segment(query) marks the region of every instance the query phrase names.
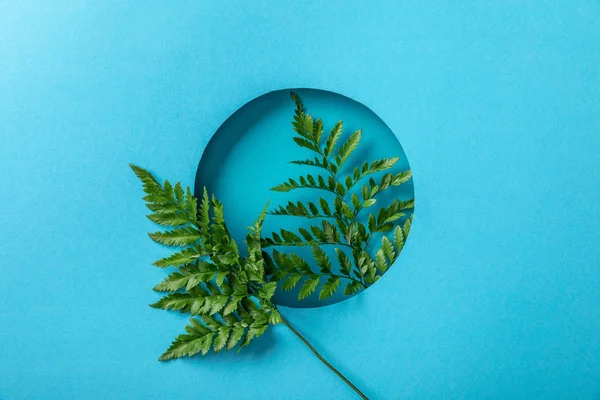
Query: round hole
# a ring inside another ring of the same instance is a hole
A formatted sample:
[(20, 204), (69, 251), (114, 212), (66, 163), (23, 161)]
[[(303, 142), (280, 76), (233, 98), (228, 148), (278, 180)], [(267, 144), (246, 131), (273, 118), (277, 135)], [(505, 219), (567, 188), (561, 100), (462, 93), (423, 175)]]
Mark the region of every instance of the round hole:
[[(295, 108), (290, 92), (296, 93), (302, 100), (306, 113), (323, 121), (323, 144), (337, 121), (343, 120), (343, 132), (337, 144), (339, 148), (354, 131), (362, 129), (361, 142), (336, 175), (343, 178), (366, 161), (370, 163), (381, 158), (399, 157), (399, 161), (389, 170), (376, 173), (362, 179), (348, 195), (346, 201), (351, 204), (351, 194), (356, 192), (362, 200), (361, 188), (372, 177), (378, 185), (385, 172), (395, 174), (410, 169), (407, 158), (397, 138), (387, 125), (370, 109), (356, 101), (336, 93), (313, 89), (286, 89), (267, 93), (247, 103), (230, 116), (218, 129), (205, 148), (198, 167), (195, 184), (195, 194), (199, 197), (204, 186), (222, 202), (229, 231), (243, 252), (247, 227), (253, 223), (269, 200), (269, 211), (296, 201), (318, 203), (319, 197), (327, 200), (333, 212), (333, 194), (324, 190), (310, 189), (299, 189), (288, 192), (277, 192), (270, 189), (292, 178), (298, 182), (298, 177), (310, 174), (317, 179), (318, 174), (327, 179), (328, 172), (320, 168), (290, 163), (295, 160), (315, 159), (316, 154), (297, 145), (292, 138), (296, 136), (292, 124)], [(317, 307), (338, 302), (351, 297), (343, 293), (348, 280), (342, 280), (339, 290), (327, 300), (319, 300), (319, 287), (311, 296), (298, 301), (299, 284), (291, 291), (277, 291), (275, 299), (278, 304), (293, 307)], [(377, 196), (377, 202), (359, 213), (359, 219), (366, 227), (369, 213), (377, 217), (380, 208), (389, 206), (395, 200), (414, 199), (414, 188), (412, 179), (398, 186), (391, 186)], [(283, 229), (299, 234), (298, 228), (310, 229), (311, 224), (322, 228), (322, 218), (309, 219), (293, 216), (266, 215), (262, 237), (271, 237), (271, 233)], [(271, 254), (274, 248), (284, 254), (295, 253), (307, 261), (314, 270), (318, 271), (310, 247), (278, 246), (264, 249)], [(383, 234), (393, 239), (393, 232), (375, 233), (369, 243), (369, 254), (374, 258), (381, 244)], [(345, 246), (321, 245), (332, 264), (332, 272), (340, 271), (335, 248)], [(413, 211), (409, 208), (404, 216), (393, 223), (402, 223)], [(401, 264), (401, 256), (394, 264)], [(333, 223), (335, 219), (325, 219)]]

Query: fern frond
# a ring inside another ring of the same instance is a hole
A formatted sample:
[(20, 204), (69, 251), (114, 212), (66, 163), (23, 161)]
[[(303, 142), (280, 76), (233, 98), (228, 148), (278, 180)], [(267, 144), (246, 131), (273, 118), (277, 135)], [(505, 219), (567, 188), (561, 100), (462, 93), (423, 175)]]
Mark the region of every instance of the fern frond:
[(183, 201), (184, 208), (189, 217), (190, 221), (197, 222), (197, 200), (192, 193), (189, 185), (186, 189), (185, 197)]
[(271, 190), (279, 192), (288, 192), (292, 190), (299, 189), (316, 189), (328, 191), (336, 194), (336, 188), (335, 181), (330, 177), (326, 179), (322, 176), (318, 174), (316, 178), (311, 175), (307, 175), (305, 176), (300, 176), (297, 181), (290, 178), (288, 181), (278, 185), (270, 189)]
[(407, 170), (395, 175), (391, 183), (394, 186), (398, 186), (408, 181), (412, 176), (412, 172), (411, 170)]
[(197, 314), (197, 312), (204, 304), (208, 296), (204, 291), (198, 291), (195, 293), (172, 293), (163, 297), (159, 300), (151, 305), (151, 307), (156, 308), (179, 311), (183, 313), (190, 312), (193, 308), (197, 311), (191, 315)]
[(350, 260), (346, 254), (341, 250), (341, 249), (337, 248), (335, 249), (337, 256), (338, 262), (340, 266), (340, 270), (342, 274), (349, 276), (350, 276), (352, 268), (352, 265)]
[(324, 151), (324, 154), (327, 158), (334, 150), (337, 142), (342, 133), (343, 127), (343, 123), (340, 119), (335, 125), (329, 135), (327, 139)]
[(404, 238), (408, 237), (408, 235), (410, 231), (412, 225), (413, 215), (412, 215), (404, 222), (402, 230), (403, 230)]
[(382, 251), (385, 255), (390, 264), (394, 262), (396, 258), (396, 253), (391, 241), (385, 235), (382, 239), (382, 244), (381, 249)]
[(351, 135), (342, 146), (338, 151), (338, 153), (335, 157), (338, 169), (338, 171), (348, 158), (358, 146), (360, 142), (362, 135), (362, 130), (360, 129), (351, 134)]
[(304, 259), (294, 253), (286, 254), (273, 250), (273, 257), (279, 269), (283, 270), (287, 272), (304, 274), (305, 275), (312, 273), (311, 269)]
[(299, 146), (313, 151), (319, 153), (320, 151), (319, 146), (310, 140), (302, 137), (293, 137), (294, 142)]
[(350, 281), (347, 285), (344, 290), (344, 294), (347, 295), (353, 295), (363, 289), (363, 288), (359, 282), (355, 281)]
[(171, 246), (176, 246), (183, 247), (194, 243), (200, 239), (200, 233), (195, 226), (187, 226), (189, 227), (176, 228), (169, 231), (148, 233), (149, 237), (154, 241), (164, 245)]
[(299, 234), (283, 229), (281, 229), (279, 234), (274, 232), (268, 237), (262, 239), (261, 243), (263, 247), (282, 246), (310, 246), (317, 245), (336, 244), (344, 246), (349, 244), (341, 242), (341, 236), (339, 228), (327, 221), (323, 220), (322, 222), (322, 227), (316, 226), (309, 226), (310, 232), (302, 227), (297, 230)]
[(348, 175), (344, 180), (346, 187), (348, 191), (351, 189), (364, 178), (369, 175), (387, 170), (391, 168), (400, 160), (397, 156), (392, 158), (385, 158), (375, 161), (370, 164), (368, 162), (364, 162), (361, 167), (355, 167), (353, 171), (352, 175)]
[(315, 203), (309, 202), (305, 205), (305, 204), (299, 201), (295, 204), (291, 201), (285, 206), (280, 206), (279, 208), (269, 211), (268, 214), (273, 215), (283, 215), (300, 217), (311, 218), (330, 218), (332, 215), (325, 214), (320, 212)]
[(313, 135), (312, 135), (314, 143), (318, 146), (319, 146), (323, 132), (323, 121), (319, 118), (314, 122), (313, 129)]
[(339, 277), (331, 276), (324, 284), (319, 294), (319, 300), (323, 300), (328, 298), (332, 296), (338, 289), (342, 280)]
[(409, 210), (414, 208), (414, 199), (407, 200), (401, 201), (395, 199), (390, 206), (380, 209), (377, 218), (377, 227), (387, 224), (391, 223), (402, 217), (406, 215), (405, 211)]
[(186, 356), (191, 356), (201, 352), (204, 356), (210, 349), (216, 332), (201, 324), (197, 319), (192, 318), (189, 325), (186, 326), (186, 333), (178, 336), (176, 338), (167, 350), (159, 359), (161, 361), (165, 361)]
[(327, 243), (336, 244), (341, 244), (340, 236), (340, 232), (339, 232), (337, 227), (329, 222), (324, 220), (322, 222), (323, 230), (322, 230), (325, 236)]
[(161, 268), (165, 268), (173, 266), (177, 266), (190, 263), (202, 256), (197, 250), (196, 248), (190, 247), (183, 250), (165, 258), (159, 259), (152, 264)]
[(288, 277), (283, 281), (282, 288), (283, 291), (287, 291), (291, 290), (296, 287), (296, 286), (299, 282), (304, 276), (303, 274), (299, 273), (292, 273), (286, 276)]
[(153, 290), (160, 292), (174, 292), (185, 287), (188, 290), (202, 282), (208, 282), (216, 278), (218, 271), (201, 268), (195, 264), (187, 264), (179, 267), (178, 271), (171, 274), (160, 283), (155, 286)]
[(375, 265), (378, 270), (383, 274), (384, 273), (388, 270), (389, 266), (389, 265), (386, 260), (384, 253), (382, 249), (379, 249), (376, 253), (375, 261)]
[(290, 161), (290, 163), (298, 165), (303, 165), (316, 167), (327, 170), (327, 171), (331, 171), (331, 166), (332, 166), (329, 162), (324, 156), (320, 160), (319, 157), (315, 157), (313, 160), (309, 159), (302, 160), (298, 160)]
[[(201, 319), (192, 318), (184, 334), (178, 336), (164, 354), (160, 357), (161, 361), (200, 353), (205, 354), (212, 348), (215, 353), (225, 348), (229, 350), (236, 346), (243, 347), (265, 332), (269, 325), (280, 323), (281, 318), (272, 300), (278, 282), (268, 281), (265, 269), (265, 260), (261, 245), (261, 231), (267, 208), (265, 207), (255, 223), (250, 227), (245, 241), (248, 248), (248, 257), (241, 257), (236, 243), (231, 237), (226, 226), (223, 206), (214, 196), (210, 199), (205, 187), (198, 212), (196, 199), (189, 188), (185, 190), (179, 182), (172, 186), (167, 180), (161, 185), (147, 171), (132, 165), (131, 167), (142, 182), (146, 195), (144, 199), (153, 213), (148, 217), (161, 225), (176, 227), (170, 231), (149, 233), (151, 239), (164, 245), (184, 247), (180, 251), (157, 261), (153, 264), (162, 268), (179, 267), (153, 289), (157, 291), (170, 293), (154, 303), (152, 307), (188, 313)], [(290, 262), (298, 263), (296, 255)], [(311, 213), (316, 205), (309, 206)]]
[(147, 170), (136, 166), (130, 163), (131, 168), (143, 184), (143, 190), (147, 195), (143, 198), (146, 202), (148, 207), (153, 213), (146, 216), (152, 221), (160, 225), (169, 227), (173, 227), (196, 223), (196, 204), (189, 188), (185, 192), (179, 182), (173, 186), (166, 179), (162, 186)]
[(130, 163), (129, 166), (133, 170), (135, 174), (141, 181), (143, 185), (143, 191), (149, 195), (162, 193), (162, 187), (154, 177), (146, 170)]
[(319, 268), (322, 273), (330, 273), (331, 271), (331, 263), (328, 256), (327, 255), (319, 246), (313, 246), (312, 248), (312, 252), (313, 256), (315, 259)]
[(315, 122), (310, 114), (305, 114), (303, 105), (299, 97), (293, 93), (290, 94), (296, 105), (294, 120), (292, 124), (294, 131), (300, 135), (300, 137), (295, 137), (294, 140), (299, 146), (307, 148), (320, 154), (320, 146), (319, 144), (321, 136), (323, 132), (323, 122), (318, 118)]
[(181, 226), (190, 223), (188, 217), (181, 214), (177, 212), (160, 212), (156, 213), (147, 215), (148, 219), (157, 224), (168, 227), (172, 227)]
[(372, 280), (375, 276), (377, 271), (376, 270), (375, 263), (371, 257), (366, 251), (359, 252), (354, 252), (353, 256), (355, 264), (358, 270), (356, 275), (364, 279), (369, 278)]
[(303, 284), (299, 292), (298, 299), (301, 300), (306, 298), (315, 292), (320, 282), (320, 276), (315, 274), (316, 275), (310, 275), (306, 281)]
[(206, 245), (210, 245), (211, 241), (210, 220), (210, 201), (206, 187), (203, 190), (203, 196), (200, 205), (200, 212), (198, 216), (198, 228), (199, 226), (203, 241)]

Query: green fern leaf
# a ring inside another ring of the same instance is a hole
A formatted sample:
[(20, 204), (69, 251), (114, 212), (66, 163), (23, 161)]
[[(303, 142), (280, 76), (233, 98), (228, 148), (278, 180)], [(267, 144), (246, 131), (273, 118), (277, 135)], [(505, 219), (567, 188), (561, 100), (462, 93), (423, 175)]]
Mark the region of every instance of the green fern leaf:
[(295, 254), (291, 253), (289, 257), (294, 266), (297, 271), (305, 275), (309, 275), (312, 272), (307, 262), (299, 256)]
[(293, 273), (289, 275), (288, 276), (282, 285), (282, 290), (284, 291), (288, 291), (293, 289), (303, 277), (304, 276), (300, 273)]
[(156, 180), (148, 171), (142, 168), (136, 166), (132, 164), (128, 164), (134, 172), (137, 177), (142, 181), (143, 185), (143, 189), (145, 193), (149, 194), (153, 194), (162, 193), (162, 188), (160, 184)]
[[(154, 213), (159, 214), (165, 213), (172, 214), (177, 214), (180, 208), (178, 204), (167, 203), (168, 199), (164, 200), (160, 200), (157, 202), (154, 196), (144, 196), (144, 200), (151, 201), (146, 204), (146, 207)], [(166, 202), (160, 202), (164, 201)]]
[(174, 254), (168, 257), (158, 260), (152, 264), (158, 267), (163, 268), (173, 266), (177, 266), (190, 263), (201, 256), (195, 248), (187, 248), (179, 252)]
[(313, 120), (312, 116), (310, 114), (306, 114), (304, 115), (303, 126), (304, 124), (303, 129), (309, 139), (313, 140), (314, 121)]
[(325, 156), (329, 156), (333, 151), (338, 140), (342, 133), (343, 127), (343, 121), (338, 121), (333, 128), (327, 139), (324, 151)]
[(303, 104), (299, 96), (292, 92), (291, 91), (290, 95), (293, 101), (295, 102), (296, 106), (296, 110), (297, 114), (299, 114), (303, 113)]
[(350, 276), (352, 267), (350, 260), (346, 254), (341, 250), (341, 249), (337, 248), (335, 250), (337, 254), (338, 261), (340, 266), (341, 273), (345, 275)]
[(188, 215), (190, 221), (195, 222), (197, 219), (197, 200), (193, 195), (190, 188), (188, 187), (187, 186), (186, 191), (184, 203), (184, 208)]
[(320, 276), (316, 275), (313, 275), (308, 279), (305, 281), (299, 292), (298, 300), (302, 300), (314, 293), (319, 284), (320, 280)]
[(319, 227), (315, 226), (311, 226), (310, 228), (312, 233), (317, 240), (323, 243), (326, 243), (327, 241), (327, 236), (324, 230), (323, 230)]
[(327, 221), (322, 221), (323, 231), (325, 234), (328, 243), (340, 243), (340, 234), (336, 227), (332, 224)]
[(350, 281), (347, 285), (344, 290), (344, 294), (347, 295), (353, 295), (361, 290), (362, 286), (361, 286), (360, 282), (354, 281)]
[(307, 175), (306, 177), (302, 176), (298, 177), (299, 184), (295, 179), (290, 179), (286, 182), (280, 184), (270, 189), (270, 190), (280, 192), (287, 192), (298, 189), (315, 189), (327, 191), (335, 193), (335, 183), (330, 181), (327, 184), (322, 176), (318, 175), (316, 180), (312, 175)]
[(151, 305), (151, 307), (169, 310), (174, 310), (184, 312), (189, 312), (193, 307), (198, 309), (204, 305), (204, 303), (208, 296), (204, 291), (200, 290), (193, 293), (172, 293), (163, 297), (159, 300)]
[(178, 203), (180, 204), (184, 202), (185, 194), (185, 192), (180, 182), (177, 182), (174, 188), (174, 195)]
[(320, 144), (321, 137), (323, 133), (323, 123), (321, 119), (320, 118), (315, 121), (315, 122), (312, 129), (313, 131), (313, 135), (312, 135), (314, 143), (318, 146), (319, 142)]
[(273, 309), (270, 314), (269, 317), (269, 324), (274, 325), (279, 324), (283, 322), (283, 320), (279, 312), (275, 309)]
[(181, 266), (178, 271), (171, 274), (160, 283), (154, 287), (154, 291), (164, 292), (168, 291), (173, 292), (185, 287), (189, 290), (193, 287), (197, 286), (200, 282), (207, 282), (211, 280), (215, 277), (216, 273), (212, 271), (201, 270), (197, 265), (193, 264)]
[(227, 305), (223, 308), (222, 313), (225, 316), (230, 314), (236, 310), (239, 303), (245, 296), (232, 296)]
[(254, 339), (260, 336), (265, 332), (269, 325), (266, 323), (262, 324), (258, 324), (254, 323), (254, 324), (250, 325), (250, 327), (247, 331), (246, 335), (238, 351), (242, 348), (246, 346)]
[[(173, 186), (166, 179), (163, 185), (160, 185), (156, 179), (147, 171), (130, 163), (130, 166), (136, 175), (143, 182), (143, 190), (147, 194), (144, 198), (147, 206), (153, 213), (147, 216), (151, 220), (159, 225), (168, 226), (178, 226), (195, 223), (195, 211), (191, 208), (195, 206), (194, 200), (186, 198), (186, 193), (179, 182)], [(188, 192), (191, 197), (191, 192), (188, 187)]]
[(377, 200), (372, 198), (367, 200), (363, 203), (363, 207), (366, 208), (367, 208), (375, 204)]
[(279, 267), (280, 268), (286, 270), (284, 271), (292, 272), (296, 271), (296, 268), (290, 257), (286, 254), (280, 252), (274, 249), (273, 254), (273, 258)]
[[(155, 232), (148, 235), (155, 241), (165, 245), (185, 247), (180, 251), (153, 263), (162, 268), (173, 266), (180, 268), (154, 287), (156, 291), (173, 292), (154, 303), (151, 307), (178, 311), (200, 316), (201, 322), (193, 317), (186, 329), (186, 334), (179, 335), (159, 360), (163, 361), (199, 353), (206, 354), (212, 348), (216, 353), (224, 348), (230, 349), (239, 344), (242, 348), (254, 338), (263, 334), (269, 325), (281, 322), (281, 317), (271, 300), (278, 282), (268, 280), (265, 270), (265, 264), (273, 271), (275, 263), (263, 251), (261, 245), (261, 230), (267, 208), (263, 210), (256, 222), (251, 226), (245, 240), (248, 248), (248, 257), (242, 257), (235, 242), (230, 236), (225, 223), (223, 206), (216, 198), (210, 199), (205, 188), (199, 210), (190, 189), (184, 190), (180, 182), (172, 186), (167, 180), (161, 185), (147, 171), (132, 165), (133, 170), (142, 182), (146, 195), (144, 199), (153, 213), (149, 218), (166, 226), (177, 226), (168, 232)], [(301, 240), (294, 233), (287, 232), (286, 237), (292, 241)], [(308, 209), (302, 205), (298, 209), (307, 213)], [(250, 292), (256, 297), (256, 304), (250, 298)], [(288, 257), (290, 263), (299, 262)]]
[(391, 242), (388, 238), (384, 236), (382, 239), (382, 244), (381, 249), (387, 258), (390, 264), (396, 259), (396, 254), (394, 250), (394, 248)]
[(210, 201), (207, 190), (208, 189), (204, 188), (200, 208), (200, 214), (198, 219), (198, 223), (204, 238), (210, 233)]
[(303, 228), (299, 228), (298, 230), (306, 242), (310, 243), (314, 241), (314, 239), (311, 235), (307, 230)]
[(407, 170), (400, 173), (395, 176), (391, 183), (394, 186), (398, 186), (408, 181), (412, 176), (412, 172), (411, 170)]
[(384, 252), (381, 248), (376, 252), (375, 265), (377, 268), (382, 274), (386, 272), (389, 267), (389, 265), (387, 264)]
[(385, 158), (372, 162), (368, 170), (368, 173), (374, 173), (386, 170), (391, 168), (399, 161), (399, 157), (394, 157), (390, 158)]
[(187, 217), (182, 215), (178, 213), (168, 212), (163, 213), (156, 213), (147, 215), (147, 218), (156, 223), (163, 226), (172, 227), (184, 225), (190, 222)]
[(324, 284), (320, 292), (319, 296), (319, 300), (324, 300), (330, 297), (336, 292), (339, 287), (341, 281), (339, 277), (337, 277), (331, 276)]
[(212, 315), (217, 313), (221, 311), (229, 301), (229, 296), (225, 295), (216, 295), (212, 296), (205, 297), (205, 307), (209, 310), (207, 314)]
[(402, 249), (403, 249), (405, 241), (405, 237), (402, 228), (398, 224), (394, 230), (394, 242), (395, 246), (399, 253)]
[(328, 256), (327, 255), (321, 248), (317, 246), (313, 246), (312, 249), (312, 253), (322, 273), (330, 273), (331, 271), (331, 263)]
[(235, 347), (239, 342), (243, 336), (246, 330), (246, 328), (239, 323), (236, 323), (233, 327), (230, 335), (227, 342), (227, 349), (228, 351)]
[(337, 162), (338, 169), (340, 168), (352, 153), (357, 147), (361, 139), (362, 134), (362, 130), (360, 129), (353, 133), (341, 147), (338, 152), (339, 159)]
[(319, 200), (319, 204), (324, 215), (329, 216), (331, 216), (331, 212), (330, 208), (328, 204), (324, 199), (320, 198)]
[(299, 160), (291, 161), (290, 163), (298, 165), (303, 165), (316, 167), (330, 171), (327, 160), (324, 158), (320, 161), (319, 158), (315, 157), (314, 160), (307, 159), (305, 160)]
[(403, 229), (403, 233), (405, 238), (407, 238), (412, 225), (413, 215), (412, 215), (404, 222)]
[(281, 206), (277, 209), (272, 210), (267, 213), (273, 215), (281, 215), (301, 217), (308, 218), (326, 218), (327, 215), (320, 214), (319, 210), (314, 203), (308, 202), (306, 206), (301, 202), (294, 203), (290, 201), (285, 207)]
[(192, 318), (189, 325), (186, 326), (186, 334), (178, 335), (166, 352), (159, 358), (160, 361), (164, 361), (185, 356), (191, 356), (201, 352), (204, 355), (210, 350), (215, 333), (194, 318)]
[(318, 153), (320, 150), (318, 146), (309, 140), (306, 139), (301, 137), (293, 137), (293, 139), (298, 146), (311, 150)]
[(195, 243), (200, 237), (200, 233), (196, 228), (192, 226), (187, 226), (189, 227), (177, 228), (170, 231), (149, 233), (149, 237), (154, 241), (168, 246), (178, 246), (183, 247)]
[(266, 300), (270, 300), (273, 296), (274, 295), (276, 290), (277, 284), (276, 282), (268, 282), (270, 283), (263, 284), (263, 286), (259, 288), (258, 293), (261, 298)]
[(224, 348), (226, 344), (230, 334), (232, 330), (232, 328), (227, 326), (222, 326), (217, 330), (217, 334), (215, 338), (214, 337), (213, 350), (216, 354), (217, 353), (222, 349)]

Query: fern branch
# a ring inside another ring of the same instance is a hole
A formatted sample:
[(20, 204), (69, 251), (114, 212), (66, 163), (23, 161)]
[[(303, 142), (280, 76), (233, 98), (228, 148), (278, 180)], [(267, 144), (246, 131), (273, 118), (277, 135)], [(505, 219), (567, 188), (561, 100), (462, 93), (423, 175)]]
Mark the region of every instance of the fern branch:
[(341, 242), (323, 242), (319, 241), (305, 242), (304, 241), (291, 243), (293, 242), (274, 242), (269, 238), (262, 240), (261, 245), (264, 248), (280, 246), (291, 247), (311, 247), (317, 245), (321, 246), (322, 245), (329, 245), (342, 246), (347, 247), (353, 249), (351, 245)]
[(326, 182), (322, 176), (318, 175), (316, 179), (311, 175), (306, 175), (306, 177), (300, 176), (297, 181), (293, 179), (290, 179), (286, 182), (280, 184), (270, 189), (271, 190), (279, 192), (288, 192), (292, 190), (299, 189), (314, 189), (326, 191), (336, 194), (336, 187), (335, 182), (331, 178)]
[(390, 169), (399, 161), (399, 157), (394, 157), (392, 158), (385, 158), (372, 162), (369, 166), (369, 163), (365, 161), (361, 167), (355, 167), (352, 175), (348, 175), (344, 180), (348, 194), (350, 190), (364, 178), (372, 174)]
[(282, 316), (281, 319), (282, 323), (304, 343), (317, 357), (320, 361), (324, 364), (332, 371), (350, 387), (364, 400), (368, 400), (368, 398), (349, 380), (323, 357), (310, 343), (307, 339), (303, 336), (285, 319)]

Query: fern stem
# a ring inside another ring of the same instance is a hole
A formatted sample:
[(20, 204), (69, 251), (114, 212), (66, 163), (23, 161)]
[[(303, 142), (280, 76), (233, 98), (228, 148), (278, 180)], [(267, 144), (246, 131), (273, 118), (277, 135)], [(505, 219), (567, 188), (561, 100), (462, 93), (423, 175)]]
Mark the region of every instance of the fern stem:
[(267, 215), (281, 216), (300, 217), (300, 218), (315, 219), (321, 218), (325, 219), (327, 218), (332, 219), (336, 219), (336, 217), (331, 215), (319, 215), (321, 214), (315, 215), (300, 215), (284, 213), (278, 213), (269, 211), (268, 213), (267, 211)]
[(320, 354), (310, 343), (307, 339), (302, 336), (280, 313), (281, 321), (282, 319), (283, 324), (293, 332), (319, 359), (325, 365), (331, 370), (350, 387), (364, 400), (368, 400), (368, 398), (350, 381), (340, 372), (334, 367), (324, 358)]
[(354, 247), (348, 244), (339, 242), (307, 242), (285, 243), (276, 243), (270, 244), (272, 243), (261, 242), (262, 249), (263, 248), (280, 246), (283, 247), (304, 247), (316, 245), (327, 245), (344, 246), (349, 248), (354, 249)]

